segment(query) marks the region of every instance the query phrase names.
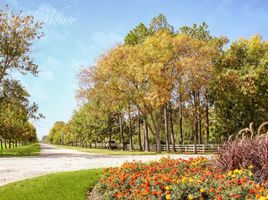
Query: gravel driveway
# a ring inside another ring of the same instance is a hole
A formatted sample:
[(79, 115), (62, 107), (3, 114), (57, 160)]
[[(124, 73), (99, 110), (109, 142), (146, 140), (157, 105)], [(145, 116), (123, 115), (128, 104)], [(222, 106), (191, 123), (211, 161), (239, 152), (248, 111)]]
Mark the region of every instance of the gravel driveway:
[[(162, 155), (155, 155), (133, 156), (121, 156), (103, 155), (81, 152), (74, 150), (65, 149), (46, 144), (41, 144), (41, 152), (40, 156), (24, 157), (4, 157), (0, 158), (0, 186), (3, 185), (20, 180), (26, 179), (55, 172), (71, 171), (84, 169), (101, 168), (111, 167), (118, 166), (127, 161), (139, 160), (144, 162), (146, 161), (157, 160), (166, 156)], [(176, 158), (184, 158), (195, 157), (195, 155), (172, 155), (169, 157)]]

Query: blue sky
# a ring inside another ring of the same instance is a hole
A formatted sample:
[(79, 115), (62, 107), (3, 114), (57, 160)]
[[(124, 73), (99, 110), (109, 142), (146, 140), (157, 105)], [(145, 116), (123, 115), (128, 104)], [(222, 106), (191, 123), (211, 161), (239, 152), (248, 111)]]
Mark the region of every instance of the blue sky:
[(45, 22), (44, 29), (46, 36), (34, 44), (32, 55), (39, 66), (41, 71), (38, 78), (30, 76), (23, 77), (15, 75), (20, 79), (31, 94), (31, 100), (39, 104), (40, 110), (47, 118), (34, 122), (38, 131), (38, 136), (40, 137), (47, 134), (55, 121), (59, 120), (68, 121), (77, 105), (75, 98), (75, 91), (78, 86), (75, 77), (78, 71), (81, 66), (89, 66), (93, 64), (98, 55), (117, 43), (122, 42), (127, 32), (141, 22), (147, 25), (153, 17), (161, 13), (166, 15), (170, 24), (177, 28), (183, 25), (190, 25), (205, 21), (209, 26), (211, 33), (216, 36), (225, 35), (231, 40), (235, 40), (241, 37), (249, 37), (254, 34), (258, 33), (262, 35), (264, 39), (268, 39), (268, 1), (262, 0), (167, 0), (53, 0), (5, 0), (1, 3), (8, 3), (11, 8), (24, 13), (34, 15), (37, 19)]

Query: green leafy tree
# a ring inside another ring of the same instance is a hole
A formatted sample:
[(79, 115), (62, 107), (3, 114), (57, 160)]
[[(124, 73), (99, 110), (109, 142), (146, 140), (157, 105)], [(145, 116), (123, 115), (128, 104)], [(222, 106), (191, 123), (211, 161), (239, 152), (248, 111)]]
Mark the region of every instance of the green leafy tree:
[(249, 123), (254, 122), (256, 127), (261, 123), (267, 119), (268, 107), (266, 101), (268, 94), (268, 82), (266, 77), (268, 72), (268, 43), (262, 39), (258, 34), (249, 39), (241, 39), (232, 43), (219, 60), (217, 67), (217, 72), (214, 80), (211, 85), (213, 89), (213, 97), (215, 108), (215, 113), (217, 122), (216, 126), (218, 134), (224, 138), (228, 137), (230, 135), (235, 133), (242, 128), (247, 127)]

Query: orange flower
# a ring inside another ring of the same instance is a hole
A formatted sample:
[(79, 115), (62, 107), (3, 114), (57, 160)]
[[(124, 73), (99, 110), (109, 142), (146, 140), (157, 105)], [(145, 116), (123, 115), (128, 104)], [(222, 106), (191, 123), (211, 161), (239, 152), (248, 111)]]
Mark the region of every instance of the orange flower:
[(261, 196), (262, 195), (258, 193), (257, 195), (256, 193), (256, 197), (258, 200)]
[(215, 189), (213, 187), (209, 189), (210, 194), (211, 193), (215, 191)]

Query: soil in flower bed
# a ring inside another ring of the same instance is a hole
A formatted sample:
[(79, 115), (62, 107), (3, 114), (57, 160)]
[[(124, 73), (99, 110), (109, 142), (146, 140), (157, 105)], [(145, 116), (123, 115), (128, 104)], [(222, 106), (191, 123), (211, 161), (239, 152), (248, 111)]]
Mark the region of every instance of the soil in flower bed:
[(103, 200), (103, 196), (98, 192), (96, 187), (94, 187), (88, 194), (88, 200)]

